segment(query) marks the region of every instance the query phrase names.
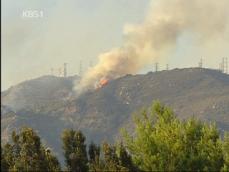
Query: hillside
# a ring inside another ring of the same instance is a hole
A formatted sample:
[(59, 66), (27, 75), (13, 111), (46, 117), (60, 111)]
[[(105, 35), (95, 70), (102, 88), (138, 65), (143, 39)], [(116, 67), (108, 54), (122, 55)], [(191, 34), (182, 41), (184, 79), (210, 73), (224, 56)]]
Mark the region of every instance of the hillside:
[(214, 70), (194, 68), (176, 69), (168, 71), (153, 72), (143, 75), (128, 75), (109, 82), (109, 84), (98, 90), (87, 92), (79, 97), (75, 97), (72, 88), (74, 80), (79, 80), (78, 76), (65, 78), (50, 76), (46, 76), (24, 82), (9, 89), (1, 93), (2, 99), (2, 107), (1, 105), (2, 116), (1, 120), (2, 124), (2, 141), (6, 141), (9, 137), (9, 134), (12, 130), (24, 125), (29, 126), (37, 130), (45, 143), (61, 155), (61, 146), (60, 137), (61, 131), (65, 128), (82, 129), (86, 135), (89, 143), (92, 139), (98, 141), (107, 140), (112, 141), (119, 132), (119, 128), (125, 126), (132, 127), (132, 113), (144, 106), (148, 106), (155, 100), (159, 100), (163, 103), (171, 107), (180, 118), (184, 119), (193, 116), (205, 121), (214, 121), (221, 130), (229, 130), (229, 75)]

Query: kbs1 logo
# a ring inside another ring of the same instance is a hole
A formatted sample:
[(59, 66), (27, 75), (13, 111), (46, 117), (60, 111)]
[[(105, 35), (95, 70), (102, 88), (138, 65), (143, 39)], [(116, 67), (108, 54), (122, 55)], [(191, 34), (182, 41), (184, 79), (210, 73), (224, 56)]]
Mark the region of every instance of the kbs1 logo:
[(22, 17), (25, 18), (41, 18), (45, 15), (44, 14), (42, 10), (26, 10), (22, 11)]

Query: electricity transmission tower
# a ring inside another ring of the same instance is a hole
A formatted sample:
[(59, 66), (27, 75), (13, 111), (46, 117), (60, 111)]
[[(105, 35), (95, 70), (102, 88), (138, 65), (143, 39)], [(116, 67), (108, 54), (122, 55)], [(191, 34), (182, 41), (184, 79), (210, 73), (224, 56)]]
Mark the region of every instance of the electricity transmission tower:
[(159, 67), (157, 66), (159, 65), (156, 61), (155, 66), (155, 72), (158, 72)]

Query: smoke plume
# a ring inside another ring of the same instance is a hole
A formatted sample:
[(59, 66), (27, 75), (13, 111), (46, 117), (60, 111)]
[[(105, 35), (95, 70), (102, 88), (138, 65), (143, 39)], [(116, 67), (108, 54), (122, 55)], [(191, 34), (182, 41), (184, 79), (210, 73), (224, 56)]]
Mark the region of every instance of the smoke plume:
[(88, 70), (82, 78), (81, 83), (75, 87), (78, 93), (93, 87), (94, 83), (102, 78), (113, 79), (128, 74), (134, 74), (154, 59), (168, 56), (169, 51), (175, 47), (178, 39), (183, 33), (189, 33), (194, 37), (198, 43), (202, 44), (219, 37), (225, 37), (226, 33), (228, 33), (229, 13), (228, 11), (229, 1), (227, 0), (157, 0), (152, 1), (152, 2), (147, 15), (142, 23), (137, 25), (126, 25), (124, 28), (124, 42), (122, 46), (118, 48), (115, 48), (98, 56), (99, 60), (98, 64)]

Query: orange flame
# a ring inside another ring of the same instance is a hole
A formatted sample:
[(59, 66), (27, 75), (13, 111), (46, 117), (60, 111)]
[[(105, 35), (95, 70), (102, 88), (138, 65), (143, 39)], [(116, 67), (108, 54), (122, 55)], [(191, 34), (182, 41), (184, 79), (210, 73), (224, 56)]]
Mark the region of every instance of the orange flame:
[(100, 81), (95, 84), (95, 89), (97, 90), (103, 87), (108, 84), (108, 80), (105, 78), (101, 78)]
[(100, 88), (108, 84), (108, 80), (104, 78), (103, 77), (100, 81)]

